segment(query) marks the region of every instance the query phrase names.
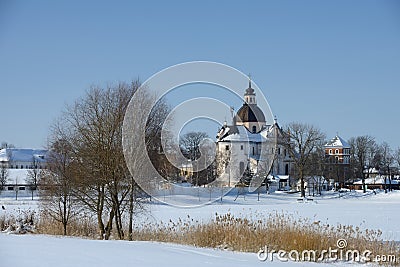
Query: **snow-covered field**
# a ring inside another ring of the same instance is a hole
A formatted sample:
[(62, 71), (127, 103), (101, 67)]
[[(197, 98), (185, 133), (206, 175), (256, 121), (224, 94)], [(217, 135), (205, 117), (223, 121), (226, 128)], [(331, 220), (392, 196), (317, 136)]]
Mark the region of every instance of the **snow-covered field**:
[[(267, 265), (298, 266), (310, 266), (310, 263), (269, 261), (263, 262), (258, 260), (256, 254), (248, 253), (239, 253), (209, 249), (203, 249), (171, 244), (166, 244), (146, 242), (102, 241), (34, 235), (14, 235), (0, 234), (0, 266), (108, 266), (112, 264), (119, 266), (155, 266), (159, 265), (174, 266), (263, 266)], [(370, 229), (382, 229), (384, 239), (400, 241), (399, 211), (400, 199), (400, 191), (394, 191), (389, 193), (379, 192), (375, 195), (372, 191), (366, 194), (359, 192), (350, 192), (344, 193), (328, 192), (321, 197), (313, 197), (313, 201), (303, 202), (298, 202), (298, 195), (285, 193), (261, 194), (259, 202), (256, 194), (240, 196), (235, 200), (235, 195), (225, 196), (223, 201), (196, 208), (176, 208), (163, 204), (155, 203), (148, 206), (149, 213), (142, 216), (141, 220), (156, 222), (183, 219), (189, 216), (195, 220), (206, 221), (214, 217), (216, 213), (223, 214), (229, 212), (234, 215), (261, 218), (271, 212), (282, 212), (298, 217), (309, 218), (314, 222), (320, 221), (323, 223), (352, 225)], [(22, 210), (37, 209), (37, 203), (28, 199), (16, 201), (2, 198), (0, 204), (5, 206), (5, 210), (0, 209), (0, 216), (6, 214), (19, 214)], [(325, 263), (322, 265), (347, 266), (350, 263)]]
[(281, 262), (276, 259), (272, 262), (268, 260), (264, 262), (259, 260), (255, 254), (251, 253), (240, 253), (211, 249), (197, 248), (179, 245), (148, 242), (106, 241), (78, 239), (76, 238), (64, 238), (34, 235), (12, 235), (0, 234), (0, 266), (27, 267), (45, 267), (49, 266), (66, 267), (74, 266), (79, 267), (137, 266), (144, 267), (164, 266), (183, 267), (203, 267), (207, 266), (230, 267), (267, 266), (348, 266), (347, 263), (326, 264), (293, 262)]

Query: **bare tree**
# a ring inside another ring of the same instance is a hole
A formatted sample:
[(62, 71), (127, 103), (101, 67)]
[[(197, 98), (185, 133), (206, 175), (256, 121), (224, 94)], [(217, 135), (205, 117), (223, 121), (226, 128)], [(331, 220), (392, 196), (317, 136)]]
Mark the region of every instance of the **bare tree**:
[(72, 160), (70, 146), (67, 140), (58, 139), (60, 140), (53, 140), (50, 155), (48, 161), (48, 170), (44, 170), (42, 175), (37, 177), (39, 178), (44, 190), (41, 190), (41, 209), (43, 213), (49, 216), (56, 221), (62, 224), (63, 228), (63, 234), (67, 236), (67, 228), (71, 220), (78, 215), (80, 210), (79, 206), (75, 200), (73, 189), (74, 187), (74, 180), (75, 164)]
[(389, 189), (391, 192), (391, 170), (390, 168), (392, 164), (393, 164), (395, 160), (391, 149), (388, 143), (387, 142), (383, 142), (383, 143), (377, 146), (377, 151), (374, 158), (375, 164), (378, 167), (381, 174), (385, 174), (384, 186), (385, 192), (386, 193), (388, 188), (387, 187), (387, 178), (389, 181)]
[(393, 154), (394, 160), (397, 164), (397, 167), (400, 168), (400, 147), (396, 149)]
[(0, 146), (0, 149), (9, 148), (15, 148), (15, 146), (14, 145), (7, 142), (3, 141)]
[[(140, 84), (136, 81), (130, 84), (122, 83), (105, 88), (93, 87), (80, 99), (67, 109), (57, 123), (53, 125), (53, 136), (57, 136), (54, 140), (65, 140), (68, 144), (68, 156), (74, 163), (73, 175), (74, 181), (73, 187), (74, 197), (80, 201), (85, 208), (93, 212), (96, 215), (100, 238), (109, 239), (114, 229), (119, 239), (124, 239), (125, 235), (123, 219), (126, 210), (129, 214), (129, 219), (132, 223), (135, 210), (140, 209), (141, 191), (135, 181), (134, 176), (145, 175), (143, 166), (144, 156), (147, 150), (155, 162), (159, 162), (160, 149), (160, 143), (159, 139), (163, 121), (167, 114), (165, 102), (158, 104), (153, 110), (146, 126), (146, 139), (147, 147), (137, 146), (133, 148), (137, 153), (129, 159), (124, 158), (122, 143), (122, 127), (127, 107), (130, 101)], [(144, 94), (135, 105), (135, 114), (128, 114), (136, 121), (146, 121), (144, 115), (151, 107), (152, 96)], [(133, 173), (129, 172), (125, 160), (129, 160), (130, 166), (135, 166)], [(131, 222), (127, 233), (130, 239), (132, 234), (132, 224)], [(133, 129), (134, 132), (143, 129)], [(138, 142), (134, 145), (142, 143)]]
[[(9, 173), (9, 169), (8, 171), (9, 165), (9, 161), (11, 157), (11, 151), (7, 150), (6, 153), (6, 159), (5, 159), (2, 161), (0, 161), (0, 184), (1, 188), (0, 189), (0, 194), (1, 192), (1, 191), (7, 182), (8, 181)], [(10, 147), (10, 145), (6, 142), (2, 142), (0, 149), (6, 149)]]
[[(145, 130), (146, 150), (151, 161), (156, 170), (166, 179), (168, 180), (176, 178), (178, 171), (168, 159), (164, 150), (165, 149), (169, 149), (170, 145), (167, 143), (162, 144), (162, 140), (161, 136), (163, 132), (165, 138), (170, 142), (172, 138), (169, 128), (167, 118), (171, 109), (167, 103), (165, 98), (161, 98), (151, 110), (146, 122)], [(131, 119), (135, 121), (144, 116), (146, 111), (151, 107), (151, 100), (156, 97), (151, 95), (145, 90), (135, 93), (137, 94), (142, 94), (140, 99), (142, 99), (141, 103), (134, 103), (142, 108), (136, 109), (137, 111)], [(146, 120), (146, 117), (141, 119)]]
[(29, 185), (31, 193), (31, 198), (33, 201), (34, 191), (38, 189), (37, 188), (38, 182), (42, 173), (42, 171), (40, 168), (39, 170), (38, 161), (33, 155), (32, 160), (32, 169), (28, 170), (27, 174), (26, 181)]
[(188, 132), (181, 137), (179, 141), (182, 153), (189, 159), (193, 160), (197, 160), (201, 156), (200, 149), (200, 145), (203, 139), (208, 138), (209, 138), (208, 134), (204, 132)]
[(282, 145), (286, 147), (289, 153), (293, 160), (300, 179), (301, 196), (305, 198), (304, 177), (306, 174), (308, 165), (310, 161), (312, 155), (322, 144), (325, 139), (325, 135), (320, 130), (315, 127), (311, 125), (296, 122), (292, 122), (287, 126), (285, 130), (290, 138), (290, 142), (284, 142)]
[(78, 159), (77, 162), (75, 178), (76, 182), (74, 188), (76, 197), (90, 210), (96, 214), (100, 237), (109, 239), (115, 222), (117, 234), (120, 239), (124, 238), (122, 218), (126, 198), (130, 190), (129, 184), (130, 178), (129, 172), (126, 166), (122, 150), (122, 124), (126, 108), (134, 92), (138, 86), (137, 82), (130, 84), (120, 83), (115, 86), (109, 86), (105, 89), (98, 87), (92, 87), (84, 97), (80, 99), (64, 113), (63, 121), (59, 122), (54, 129), (56, 135), (60, 136), (70, 144), (73, 158)]
[(8, 180), (9, 173), (8, 168), (6, 163), (2, 162), (0, 164), (0, 183), (1, 185), (0, 192), (2, 191)]
[(363, 191), (365, 194), (366, 190), (365, 179), (369, 177), (370, 170), (373, 166), (373, 161), (376, 151), (376, 143), (374, 138), (368, 135), (353, 137), (349, 141), (351, 148), (353, 165), (356, 169), (355, 174), (361, 175)]
[[(143, 196), (143, 192), (136, 183), (136, 180), (143, 180), (147, 175), (147, 161), (146, 152), (148, 155), (152, 164), (158, 172), (166, 178), (175, 170), (168, 161), (162, 149), (162, 145), (161, 135), (164, 123), (166, 123), (167, 117), (170, 109), (164, 100), (158, 101), (153, 108), (152, 104), (155, 100), (156, 96), (152, 95), (144, 88), (135, 92), (135, 97), (132, 102), (135, 112), (129, 114), (125, 119), (129, 121), (129, 125), (125, 125), (125, 132), (129, 134), (129, 147), (131, 147), (130, 156), (125, 159), (130, 166), (131, 175), (129, 181), (130, 189), (128, 201), (128, 214), (129, 218), (128, 229), (128, 239), (133, 241), (133, 226), (135, 211), (140, 211), (142, 208), (141, 196)], [(145, 185), (141, 184), (147, 192), (152, 189), (153, 185), (149, 184)], [(135, 134), (144, 130), (145, 136), (145, 142), (141, 141), (142, 135)], [(145, 129), (142, 128), (143, 122), (145, 122)]]

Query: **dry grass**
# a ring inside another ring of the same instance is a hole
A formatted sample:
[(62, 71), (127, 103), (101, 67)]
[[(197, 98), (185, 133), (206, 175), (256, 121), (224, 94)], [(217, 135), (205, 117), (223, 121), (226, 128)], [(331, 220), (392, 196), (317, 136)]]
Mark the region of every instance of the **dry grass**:
[(396, 255), (397, 260), (400, 256), (400, 249), (395, 243), (382, 241), (380, 230), (362, 230), (358, 227), (340, 225), (332, 226), (318, 222), (313, 222), (308, 219), (296, 218), (290, 214), (274, 213), (265, 218), (257, 218), (235, 217), (229, 213), (224, 215), (216, 214), (212, 222), (202, 223), (195, 221), (189, 217), (185, 220), (171, 221), (167, 223), (149, 224), (137, 227), (134, 235), (137, 240), (145, 240), (176, 243), (201, 247), (207, 247), (246, 252), (257, 252), (266, 245), (270, 249), (290, 251), (294, 250), (298, 251), (311, 250), (317, 251), (317, 259), (321, 250), (337, 249), (337, 240), (345, 239), (348, 245), (344, 250), (357, 250), (361, 252), (368, 250), (372, 251), (372, 255)]
[[(133, 235), (135, 240), (167, 242), (196, 246), (246, 252), (257, 252), (266, 245), (270, 249), (290, 251), (295, 250), (299, 251), (314, 250), (318, 253), (329, 248), (337, 249), (337, 239), (345, 239), (347, 243), (346, 250), (357, 250), (361, 252), (367, 250), (372, 251), (372, 255), (395, 255), (398, 260), (400, 256), (400, 247), (393, 242), (386, 242), (381, 239), (381, 230), (363, 230), (358, 227), (341, 225), (331, 225), (296, 217), (292, 215), (283, 213), (271, 213), (267, 217), (257, 214), (236, 217), (229, 213), (227, 214), (216, 214), (213, 220), (206, 222), (196, 221), (189, 217), (175, 221), (155, 223), (149, 223), (135, 226)], [(71, 222), (68, 227), (68, 235), (89, 238), (98, 238), (97, 226), (93, 217), (86, 214)], [(62, 225), (46, 216), (26, 213), (21, 215), (27, 221), (34, 220), (37, 233), (56, 235), (62, 235)], [(5, 229), (15, 218), (4, 218), (0, 219), (0, 229)]]
[[(70, 236), (82, 237), (86, 238), (95, 239), (99, 238), (97, 225), (95, 219), (89, 213), (85, 213), (80, 216), (71, 220), (68, 224), (67, 231), (67, 235)], [(44, 213), (41, 213), (41, 215), (37, 222), (37, 233), (43, 234), (56, 235), (63, 235), (63, 228), (62, 224)]]

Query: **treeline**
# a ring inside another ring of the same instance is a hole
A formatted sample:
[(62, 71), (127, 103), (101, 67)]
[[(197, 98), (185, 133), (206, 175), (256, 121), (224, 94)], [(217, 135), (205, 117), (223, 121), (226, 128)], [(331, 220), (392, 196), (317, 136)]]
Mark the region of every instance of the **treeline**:
[[(338, 180), (339, 167), (343, 167), (343, 162), (339, 162), (333, 155), (327, 155), (324, 146), (327, 142), (326, 135), (319, 129), (312, 125), (301, 123), (293, 122), (284, 127), (280, 140), (280, 144), (287, 149), (295, 165), (292, 174), (300, 180), (301, 195), (305, 197), (304, 180), (305, 176), (321, 175)], [(387, 142), (378, 143), (373, 136), (366, 135), (349, 138), (348, 142), (350, 146), (350, 153), (346, 169), (340, 169), (344, 172), (345, 180), (342, 185), (352, 182), (356, 179), (361, 178), (362, 182), (363, 191), (366, 192), (365, 179), (369, 178), (373, 168), (383, 175), (390, 179), (399, 174), (400, 162), (400, 148), (392, 149)]]

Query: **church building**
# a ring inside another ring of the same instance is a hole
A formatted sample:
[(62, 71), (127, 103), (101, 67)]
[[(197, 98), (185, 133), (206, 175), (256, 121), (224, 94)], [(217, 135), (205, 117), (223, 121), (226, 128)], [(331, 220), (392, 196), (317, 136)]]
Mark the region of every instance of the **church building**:
[[(251, 177), (260, 177), (264, 180), (267, 178), (275, 181), (280, 180), (280, 186), (289, 186), (289, 174), (291, 173), (292, 161), (289, 154), (283, 145), (285, 141), (284, 133), (278, 124), (276, 118), (273, 122), (266, 120), (263, 112), (257, 104), (256, 95), (249, 78), (249, 85), (244, 94), (244, 102), (242, 106), (233, 117), (231, 125), (225, 122), (217, 135), (217, 157), (219, 160), (217, 171), (220, 176), (230, 176), (225, 179), (228, 185), (232, 186), (231, 181), (236, 181), (238, 177), (231, 176), (239, 176), (243, 177), (245, 173), (251, 173)], [(238, 168), (239, 173), (230, 173), (227, 167), (228, 163), (222, 159), (229, 158), (235, 161), (230, 163)]]

